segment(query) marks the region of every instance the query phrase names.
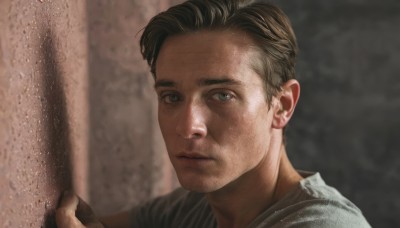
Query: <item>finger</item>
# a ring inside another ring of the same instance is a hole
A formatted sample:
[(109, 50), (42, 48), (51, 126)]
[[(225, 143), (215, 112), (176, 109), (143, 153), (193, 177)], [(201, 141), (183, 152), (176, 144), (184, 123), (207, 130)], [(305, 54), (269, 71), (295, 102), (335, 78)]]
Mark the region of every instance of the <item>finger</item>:
[(56, 220), (58, 227), (82, 227), (82, 226), (75, 216), (75, 212), (77, 209), (79, 201), (79, 199), (75, 194), (67, 192), (65, 192), (61, 200), (59, 208), (56, 211)]
[(60, 203), (59, 209), (62, 209), (71, 214), (74, 215), (79, 203), (79, 199), (74, 193), (65, 191), (67, 192), (64, 192), (62, 199)]

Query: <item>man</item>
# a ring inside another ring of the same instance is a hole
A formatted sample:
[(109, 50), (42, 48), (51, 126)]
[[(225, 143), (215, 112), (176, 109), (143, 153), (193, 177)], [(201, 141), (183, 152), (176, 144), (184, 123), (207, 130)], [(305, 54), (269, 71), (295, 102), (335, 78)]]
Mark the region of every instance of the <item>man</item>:
[(358, 208), (334, 189), (326, 185), (318, 173), (300, 172), (294, 169), (287, 157), (284, 142), (284, 129), (293, 114), (300, 92), (300, 85), (295, 79), (295, 61), (297, 50), (296, 40), (288, 19), (281, 10), (271, 4), (226, 0), (190, 0), (154, 17), (145, 28), (140, 42), (142, 54), (149, 64), (155, 80), (155, 87), (159, 100), (158, 118), (169, 156), (183, 189), (179, 189), (166, 196), (160, 197), (131, 211), (102, 219), (102, 223), (98, 222), (85, 203), (72, 194), (66, 194), (57, 212), (58, 227), (104, 226), (109, 227), (288, 227), (370, 227)]

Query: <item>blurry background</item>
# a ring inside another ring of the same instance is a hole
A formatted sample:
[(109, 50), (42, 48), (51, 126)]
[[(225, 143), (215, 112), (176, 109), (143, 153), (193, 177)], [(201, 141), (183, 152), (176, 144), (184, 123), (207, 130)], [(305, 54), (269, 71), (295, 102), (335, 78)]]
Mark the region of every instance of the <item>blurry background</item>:
[(360, 207), (373, 227), (400, 227), (400, 219), (398, 215), (400, 209), (400, 39), (400, 1), (392, 0), (373, 1), (369, 0), (318, 0), (296, 1), (284, 0), (286, 1), (276, 1), (290, 17), (299, 42), (300, 51), (297, 72), (302, 88), (300, 101), (289, 128), (287, 137), (289, 156), (298, 169), (313, 170), (320, 171), (327, 183), (336, 187), (347, 197)]
[[(72, 188), (92, 204), (98, 214), (106, 214), (131, 207), (155, 196), (166, 193), (177, 185), (173, 171), (169, 164), (156, 120), (156, 100), (147, 66), (139, 54), (138, 33), (153, 15), (181, 1), (165, 0), (122, 0), (118, 1), (42, 0), (38, 1), (0, 0), (0, 227), (54, 227), (53, 211), (63, 189)], [(400, 81), (398, 77), (400, 69), (400, 2), (396, 0), (370, 0), (274, 0), (290, 17), (300, 45), (297, 73), (302, 86), (301, 99), (287, 133), (289, 155), (298, 169), (320, 171), (328, 184), (333, 185), (360, 207), (373, 227), (400, 227), (400, 218), (396, 215), (400, 209), (400, 157), (397, 153), (400, 149)]]

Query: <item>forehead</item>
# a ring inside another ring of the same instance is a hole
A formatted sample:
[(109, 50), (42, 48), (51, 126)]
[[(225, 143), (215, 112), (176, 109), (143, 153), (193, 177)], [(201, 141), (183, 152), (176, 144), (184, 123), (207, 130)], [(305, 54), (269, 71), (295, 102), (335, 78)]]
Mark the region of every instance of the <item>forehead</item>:
[(255, 44), (250, 37), (243, 32), (234, 30), (214, 31), (204, 30), (185, 34), (172, 36), (167, 38), (161, 48), (157, 59), (156, 68), (156, 72), (157, 78), (164, 77), (170, 77), (181, 74), (203, 74), (203, 76), (227, 75), (235, 72), (238, 74), (242, 71), (251, 69), (250, 62), (256, 58), (256, 51)]

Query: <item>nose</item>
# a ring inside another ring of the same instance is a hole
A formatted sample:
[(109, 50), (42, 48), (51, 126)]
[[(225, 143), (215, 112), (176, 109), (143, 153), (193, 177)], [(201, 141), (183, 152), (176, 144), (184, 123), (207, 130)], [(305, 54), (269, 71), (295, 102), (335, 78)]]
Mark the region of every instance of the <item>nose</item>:
[(186, 139), (197, 139), (205, 137), (207, 134), (207, 130), (205, 118), (206, 111), (205, 108), (198, 104), (189, 103), (182, 106), (178, 118), (176, 129), (177, 134)]

